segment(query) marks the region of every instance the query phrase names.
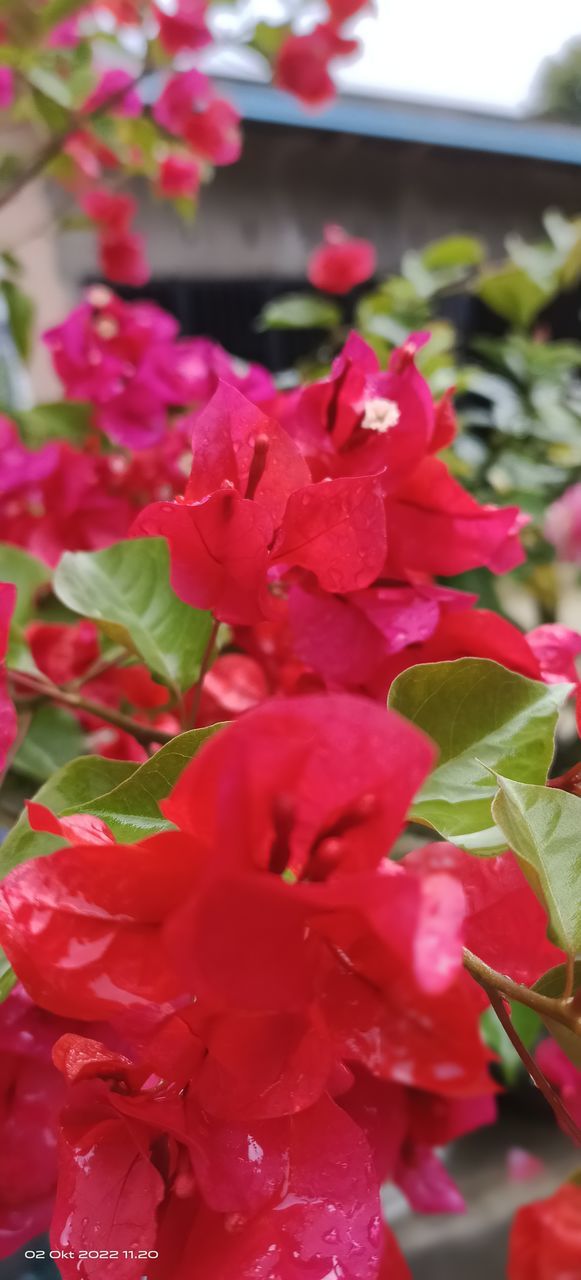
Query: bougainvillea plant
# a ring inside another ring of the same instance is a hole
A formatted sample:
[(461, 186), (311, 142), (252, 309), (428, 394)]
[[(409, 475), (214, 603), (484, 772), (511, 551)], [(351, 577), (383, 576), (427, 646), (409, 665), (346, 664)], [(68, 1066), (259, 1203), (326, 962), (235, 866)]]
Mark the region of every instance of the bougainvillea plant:
[[(457, 430), (451, 395), (434, 397), (415, 362), (428, 336), (415, 332), (384, 361), (356, 334), (349, 337), (326, 376), (283, 391), (263, 368), (242, 366), (210, 341), (182, 339), (171, 317), (149, 302), (126, 303), (99, 284), (45, 337), (65, 398), (56, 404), (7, 410), (0, 421), (0, 744), (4, 813), (20, 809), (0, 848), (0, 1045), (0, 1252), (6, 1256), (45, 1230), (64, 1280), (403, 1280), (411, 1274), (382, 1209), (381, 1188), (393, 1182), (417, 1213), (457, 1213), (465, 1206), (440, 1150), (494, 1118), (506, 1044), (521, 1061), (573, 1144), (581, 1142), (581, 931), (578, 768), (550, 778), (558, 715), (580, 692), (575, 663), (581, 636), (563, 626), (542, 625), (526, 634), (453, 584), (462, 572), (510, 573), (522, 561), (520, 509), (481, 504), (464, 489), (441, 457)], [(99, 232), (104, 277), (142, 261), (126, 196), (100, 180), (133, 122), (181, 140), (159, 154), (158, 185), (181, 200), (204, 147), (216, 164), (235, 159), (232, 117), (193, 64), (167, 76), (155, 105), (143, 109), (137, 83), (109, 70), (83, 91), (83, 109), (43, 144), (35, 172), (59, 159)], [(28, 102), (89, 66), (100, 9), (53, 2), (28, 8), (22, 37), (15, 6), (6, 21), (3, 99)], [(571, 1280), (581, 1269), (581, 1187), (576, 1177), (516, 1216), (507, 1264), (509, 1280)], [(276, 55), (276, 79), (313, 104), (328, 96), (328, 61), (344, 46), (343, 26), (361, 5), (337, 0), (313, 32), (284, 30)], [(144, 7), (129, 2), (107, 7), (122, 27), (146, 29), (148, 61), (195, 51), (208, 41), (208, 6), (200, 0)], [(349, 288), (374, 269), (372, 256), (331, 228), (312, 271)], [(75, 184), (95, 161), (99, 182)]]

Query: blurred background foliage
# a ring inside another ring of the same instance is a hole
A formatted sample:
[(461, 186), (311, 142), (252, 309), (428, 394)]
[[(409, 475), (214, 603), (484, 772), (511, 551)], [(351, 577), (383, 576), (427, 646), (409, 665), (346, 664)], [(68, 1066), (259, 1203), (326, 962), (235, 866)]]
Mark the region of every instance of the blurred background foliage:
[(581, 305), (581, 217), (569, 218), (552, 209), (544, 215), (543, 235), (532, 243), (513, 233), (505, 239), (506, 257), (500, 261), (489, 260), (484, 242), (469, 234), (454, 234), (403, 254), (399, 272), (338, 302), (313, 292), (282, 296), (265, 306), (258, 320), (260, 328), (313, 329), (312, 353), (298, 364), (298, 377), (309, 377), (328, 368), (350, 328), (355, 328), (372, 345), (384, 366), (392, 350), (416, 330), (429, 330), (431, 337), (419, 354), (418, 364), (437, 397), (453, 387), (459, 426), (457, 437), (444, 456), (453, 471), (480, 501), (519, 505), (531, 518), (524, 534), (528, 560), (511, 578), (511, 599), (497, 597), (505, 586), (485, 575), (464, 575), (461, 585), (478, 591), (481, 603), (519, 617), (524, 602), (517, 589), (524, 587), (530, 606), (522, 620), (529, 625), (555, 619), (559, 612), (559, 569), (543, 533), (546, 508), (581, 477), (581, 337), (577, 338)]

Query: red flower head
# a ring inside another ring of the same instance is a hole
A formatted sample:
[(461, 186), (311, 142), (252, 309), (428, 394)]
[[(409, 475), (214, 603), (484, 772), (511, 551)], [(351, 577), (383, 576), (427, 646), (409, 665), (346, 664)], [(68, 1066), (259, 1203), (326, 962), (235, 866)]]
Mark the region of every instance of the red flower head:
[(8, 646), (11, 619), (16, 603), (16, 587), (11, 583), (0, 583), (0, 778), (7, 765), (9, 753), (17, 734), (17, 721), (15, 709), (7, 691), (5, 671), (4, 667)]
[(206, 25), (207, 0), (177, 0), (171, 11), (154, 4), (154, 10), (159, 28), (159, 40), (166, 53), (174, 55), (183, 51), (194, 50), (204, 47), (211, 41), (211, 35)]
[(563, 1185), (553, 1196), (526, 1206), (518, 1211), (514, 1220), (510, 1241), (507, 1280), (567, 1280), (578, 1275), (581, 1256), (581, 1187), (570, 1183)]
[(334, 21), (317, 25), (309, 34), (289, 34), (281, 46), (276, 59), (274, 71), (274, 83), (278, 88), (288, 91), (309, 108), (320, 108), (331, 102), (335, 96), (335, 86), (328, 66), (334, 58), (347, 56), (357, 51), (358, 41), (342, 38)]
[(186, 197), (193, 198), (198, 192), (201, 179), (200, 166), (186, 153), (176, 153), (169, 154), (162, 159), (159, 170), (158, 186), (161, 193), (169, 199)]
[(269, 614), (268, 579), (297, 566), (316, 575), (323, 590), (338, 591), (366, 585), (375, 578), (383, 561), (385, 542), (384, 514), (379, 488), (374, 478), (340, 479), (309, 485), (309, 471), (299, 451), (285, 431), (232, 388), (222, 383), (205, 411), (195, 419), (192, 441), (194, 463), (184, 498), (173, 503), (159, 503), (145, 509), (133, 527), (134, 536), (165, 536), (170, 544), (173, 589), (186, 601), (211, 610), (224, 621), (243, 624), (257, 621)]
[(310, 282), (314, 287), (328, 293), (337, 294), (347, 294), (357, 285), (367, 280), (373, 275), (376, 268), (376, 253), (373, 245), (367, 240), (350, 237), (341, 227), (329, 224), (324, 229), (325, 243), (314, 251), (309, 260), (307, 275)]

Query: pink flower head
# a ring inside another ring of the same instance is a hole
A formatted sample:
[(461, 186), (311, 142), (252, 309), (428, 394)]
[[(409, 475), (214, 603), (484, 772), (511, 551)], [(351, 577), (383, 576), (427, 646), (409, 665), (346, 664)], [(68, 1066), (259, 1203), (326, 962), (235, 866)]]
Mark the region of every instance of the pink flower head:
[(4, 665), (7, 653), (11, 620), (16, 603), (16, 587), (11, 583), (0, 583), (0, 778), (6, 768), (10, 750), (13, 745), (17, 732), (17, 722), (16, 711), (7, 691), (6, 676)]
[(91, 400), (95, 407), (97, 426), (112, 438), (134, 448), (143, 448), (162, 439), (167, 427), (167, 406), (181, 403), (184, 386), (179, 374), (179, 349), (175, 341), (177, 325), (174, 319), (149, 302), (124, 303), (105, 287), (99, 286), (89, 291), (86, 302), (74, 310), (64, 322), (44, 335), (57, 372), (71, 398)]
[(329, 224), (324, 229), (325, 243), (314, 251), (310, 258), (308, 266), (308, 279), (315, 288), (334, 294), (345, 294), (371, 277), (376, 269), (376, 254), (373, 245), (367, 240), (350, 237), (341, 227)]
[(242, 145), (240, 127), (240, 114), (230, 101), (215, 96), (206, 107), (191, 116), (185, 132), (185, 139), (197, 155), (217, 166), (225, 166), (236, 162), (240, 157)]
[(14, 98), (14, 76), (12, 70), (8, 67), (0, 67), (0, 110), (8, 110), (12, 105)]
[(555, 548), (559, 557), (563, 560), (578, 563), (581, 559), (581, 484), (576, 484), (568, 488), (565, 492), (548, 510), (545, 523), (545, 534), (547, 538)]
[(136, 202), (131, 196), (113, 191), (106, 188), (93, 188), (82, 197), (81, 206), (86, 214), (98, 224), (104, 234), (111, 236), (123, 235), (128, 232), (136, 212)]
[(179, 369), (184, 385), (184, 401), (188, 403), (199, 403), (201, 407), (205, 406), (215, 392), (220, 381), (227, 383), (237, 389), (249, 400), (256, 404), (274, 399), (276, 392), (274, 380), (266, 368), (257, 364), (250, 364), (232, 357), (217, 343), (205, 338), (182, 339), (178, 350)]
[(112, 234), (105, 233), (99, 240), (99, 263), (103, 276), (111, 282), (140, 286), (150, 279), (150, 268), (146, 257), (145, 244), (143, 237), (133, 232), (121, 232)]
[(129, 73), (119, 68), (111, 68), (102, 73), (97, 84), (85, 101), (81, 109), (84, 114), (90, 114), (101, 108), (104, 114), (110, 114), (131, 117), (136, 117), (140, 115), (142, 110), (142, 104), (138, 94), (134, 87), (133, 79)]
[(158, 37), (166, 53), (172, 55), (185, 51), (199, 49), (211, 42), (211, 35), (206, 24), (207, 0), (175, 0), (172, 11), (154, 4), (154, 11), (159, 29)]
[(212, 95), (212, 88), (209, 79), (197, 70), (193, 68), (185, 72), (174, 73), (167, 78), (161, 93), (152, 110), (154, 118), (160, 126), (178, 137), (183, 137), (193, 112), (206, 105)]
[(374, 477), (339, 479), (311, 485), (308, 469), (295, 444), (275, 420), (268, 418), (227, 384), (221, 384), (207, 408), (194, 422), (193, 445), (194, 464), (184, 498), (173, 503), (155, 504), (140, 514), (133, 530), (135, 536), (166, 536), (170, 547), (173, 588), (189, 603), (214, 610), (223, 620), (235, 623), (253, 623), (269, 613), (268, 582), (294, 566), (315, 574), (324, 590), (355, 589), (369, 584), (381, 568), (385, 546), (385, 522), (380, 492)]
[(197, 194), (200, 186), (201, 178), (200, 167), (188, 154), (175, 152), (165, 156), (160, 163), (158, 181), (158, 187), (161, 194), (170, 199), (181, 198), (194, 198)]
[(335, 86), (330, 73), (329, 64), (334, 58), (347, 56), (357, 51), (359, 42), (343, 38), (338, 32), (335, 22), (318, 24), (309, 34), (288, 34), (277, 55), (274, 71), (274, 82), (278, 88), (288, 91), (309, 108), (320, 108), (331, 102), (335, 96)]
[(579, 1261), (581, 1257), (581, 1187), (567, 1182), (549, 1198), (534, 1202), (519, 1209), (514, 1220), (510, 1240), (507, 1276), (508, 1280), (571, 1280), (579, 1273)]

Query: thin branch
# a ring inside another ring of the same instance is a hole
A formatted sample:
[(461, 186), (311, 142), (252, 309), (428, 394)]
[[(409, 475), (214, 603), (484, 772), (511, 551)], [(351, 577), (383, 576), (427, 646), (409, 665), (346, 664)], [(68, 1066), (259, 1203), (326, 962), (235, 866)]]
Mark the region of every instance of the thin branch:
[(531, 1079), (552, 1108), (561, 1126), (576, 1145), (581, 1146), (581, 1130), (544, 1074), (520, 1038), (513, 1024), (503, 997), (495, 988), (487, 984), (483, 979), (479, 979), (502, 1026), (524, 1065)]
[(39, 680), (27, 673), (11, 672), (12, 677), (17, 687), (27, 689), (37, 696), (81, 712), (92, 715), (135, 737), (141, 744), (147, 746), (154, 742), (164, 744), (173, 740), (174, 735), (152, 725), (144, 724), (119, 711), (84, 697), (74, 691), (61, 689), (47, 681)]
[(202, 659), (199, 676), (193, 694), (190, 721), (192, 727), (195, 728), (200, 706), (201, 699), (204, 680), (212, 661), (218, 631), (220, 623), (216, 620), (214, 620), (205, 650)]
[(543, 1018), (547, 1018), (559, 1023), (581, 1037), (581, 1014), (565, 1001), (546, 996), (514, 981), (509, 977), (494, 970), (478, 957), (464, 947), (463, 958), (464, 967), (486, 990), (489, 986), (509, 1000), (515, 1000), (539, 1014)]
[(51, 137), (26, 167), (18, 174), (9, 188), (0, 195), (0, 211), (4, 208), (31, 182), (42, 174), (51, 162), (57, 158), (70, 138), (79, 130), (89, 127), (91, 122), (105, 114), (135, 88), (150, 70), (146, 65), (134, 79), (110, 95), (91, 112), (86, 114), (76, 112), (71, 114), (69, 123), (65, 129)]

